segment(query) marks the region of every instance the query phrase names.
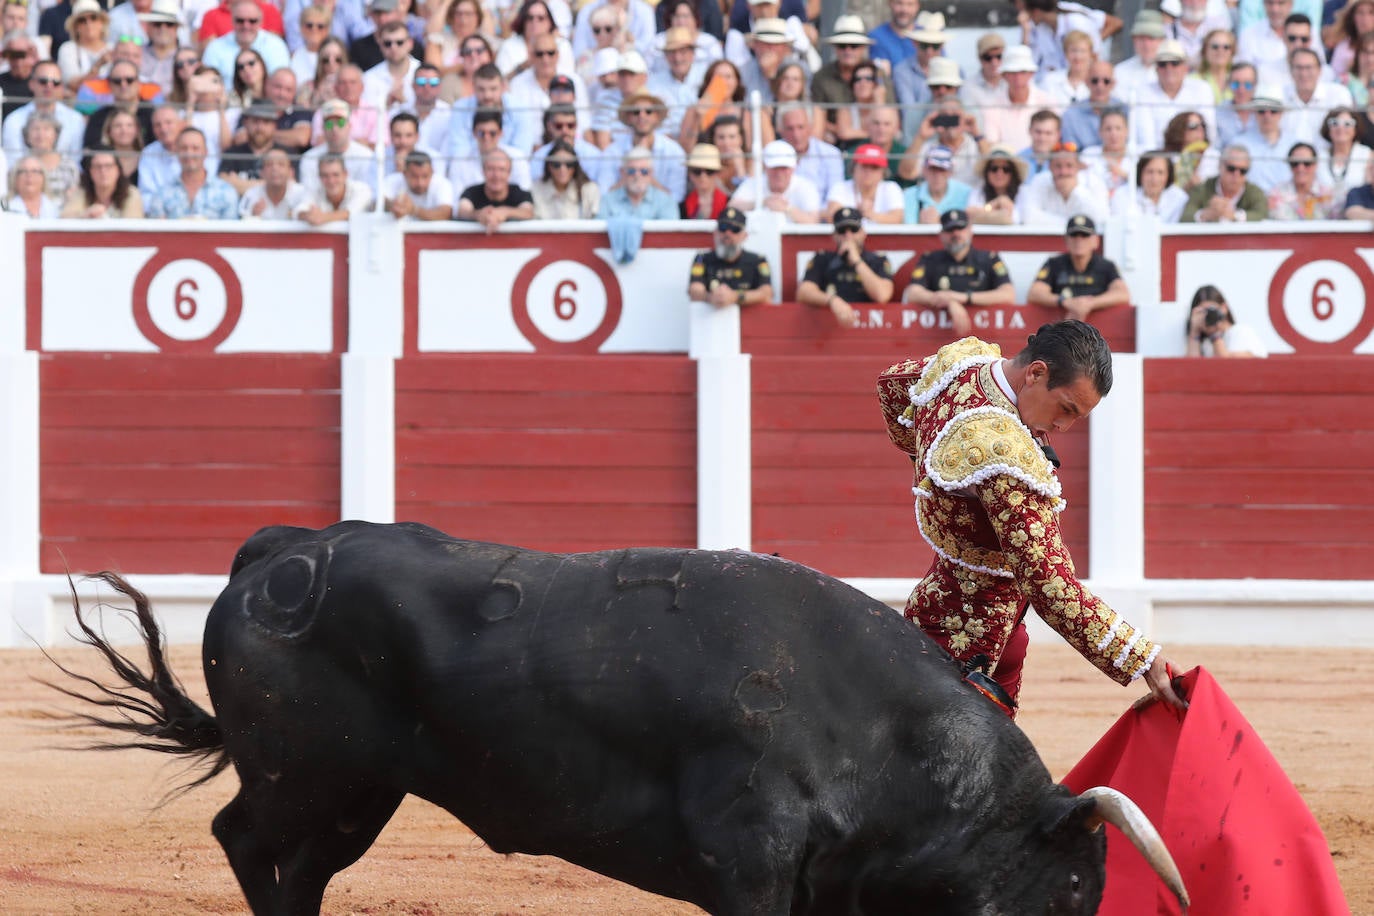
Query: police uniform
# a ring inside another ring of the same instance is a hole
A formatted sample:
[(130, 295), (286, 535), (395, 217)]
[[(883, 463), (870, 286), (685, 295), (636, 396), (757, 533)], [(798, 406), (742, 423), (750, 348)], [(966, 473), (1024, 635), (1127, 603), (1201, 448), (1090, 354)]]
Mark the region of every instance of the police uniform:
[(1066, 253), (1048, 259), (1036, 275), (1036, 280), (1048, 283), (1053, 294), (1067, 298), (1088, 295), (1100, 295), (1106, 292), (1112, 282), (1121, 277), (1115, 263), (1094, 252), (1084, 271), (1075, 271), (1071, 256)]
[(931, 291), (948, 290), (967, 293), (994, 290), (1009, 282), (1008, 270), (998, 253), (974, 249), (970, 249), (962, 261), (956, 261), (946, 250), (940, 249), (922, 255), (911, 276), (911, 282)]
[(722, 283), (737, 291), (751, 291), (771, 283), (771, 274), (769, 264), (763, 256), (743, 250), (735, 261), (727, 261), (719, 257), (713, 249), (696, 255), (691, 267), (690, 283), (702, 282), (710, 291)]
[[(838, 295), (847, 302), (866, 302), (871, 300), (858, 277), (856, 271), (839, 252), (829, 251), (816, 254), (808, 264), (802, 281), (811, 281), (828, 294)], [(863, 249), (860, 256), (873, 272), (883, 279), (891, 279), (892, 267), (887, 257)]]

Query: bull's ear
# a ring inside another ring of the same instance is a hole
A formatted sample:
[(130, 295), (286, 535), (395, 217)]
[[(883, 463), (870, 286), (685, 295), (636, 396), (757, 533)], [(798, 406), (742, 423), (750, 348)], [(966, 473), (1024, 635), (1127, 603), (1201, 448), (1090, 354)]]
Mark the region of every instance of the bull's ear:
[(1062, 796), (1057, 795), (1048, 802), (1041, 820), (1045, 833), (1051, 834), (1070, 828), (1081, 831), (1086, 827), (1090, 831), (1094, 831), (1101, 827), (1101, 819), (1097, 817), (1096, 802), (1092, 799), (1074, 795), (1066, 794)]

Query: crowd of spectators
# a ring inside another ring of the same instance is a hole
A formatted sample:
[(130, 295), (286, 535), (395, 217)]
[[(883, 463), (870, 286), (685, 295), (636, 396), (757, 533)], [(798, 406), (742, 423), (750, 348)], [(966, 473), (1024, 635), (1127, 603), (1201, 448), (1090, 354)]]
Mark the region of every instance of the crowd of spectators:
[[(371, 206), (408, 220), (474, 220), (491, 229), (507, 221), (533, 219), (718, 217), (727, 207), (771, 209), (800, 224), (832, 220), (842, 209), (856, 211), (864, 225), (935, 223), (955, 209), (974, 223), (1063, 228), (1074, 214), (1097, 222), (1135, 210), (1172, 223), (1368, 218), (1374, 203), (1374, 0), (1163, 0), (1130, 21), (1066, 0), (1007, 0), (1020, 31), (1009, 45), (1000, 29), (979, 35), (967, 60), (953, 55), (944, 15), (913, 0), (889, 0), (885, 22), (842, 14), (824, 36), (817, 31), (819, 4), (793, 0), (337, 0), (76, 0), (0, 0), (0, 167), (7, 178), (4, 208), (31, 216), (334, 220)], [(764, 101), (757, 123), (745, 100), (755, 89)], [(1130, 55), (1113, 66), (1112, 43), (1130, 45)]]

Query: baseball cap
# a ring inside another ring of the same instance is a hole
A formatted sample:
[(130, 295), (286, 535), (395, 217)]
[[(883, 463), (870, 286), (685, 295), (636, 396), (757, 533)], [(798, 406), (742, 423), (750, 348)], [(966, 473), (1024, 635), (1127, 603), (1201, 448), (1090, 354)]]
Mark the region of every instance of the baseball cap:
[(594, 56), (592, 68), (594, 76), (599, 77), (617, 73), (619, 69), (620, 52), (612, 47), (598, 49)]
[(953, 168), (953, 152), (945, 146), (935, 146), (925, 155), (924, 165), (951, 172)]
[(351, 109), (348, 103), (342, 99), (337, 98), (326, 101), (321, 107), (320, 112), (322, 118), (327, 118), (337, 116), (341, 116), (346, 118), (351, 115)]
[(888, 156), (877, 144), (863, 144), (854, 151), (853, 161), (857, 165), (877, 166), (883, 168), (888, 168)]
[(842, 228), (862, 228), (863, 224), (863, 218), (861, 213), (857, 209), (850, 207), (844, 207), (836, 211), (832, 219), (833, 226), (837, 229)]
[(942, 231), (949, 231), (959, 229), (966, 228), (970, 225), (970, 221), (967, 211), (960, 209), (951, 209), (940, 216), (940, 223)]
[(728, 206), (720, 213), (717, 219), (717, 230), (743, 231), (747, 225), (745, 214), (736, 207)]
[(548, 87), (548, 91), (561, 90), (575, 93), (576, 87), (572, 79), (568, 75), (558, 74), (551, 79)]
[(1076, 214), (1069, 219), (1066, 229), (1066, 234), (1070, 236), (1085, 236), (1097, 234), (1095, 223), (1091, 218), (1084, 214)]
[(783, 140), (774, 140), (765, 146), (763, 152), (763, 164), (765, 168), (776, 168), (780, 167), (795, 168), (797, 164), (797, 157), (795, 149), (791, 144)]

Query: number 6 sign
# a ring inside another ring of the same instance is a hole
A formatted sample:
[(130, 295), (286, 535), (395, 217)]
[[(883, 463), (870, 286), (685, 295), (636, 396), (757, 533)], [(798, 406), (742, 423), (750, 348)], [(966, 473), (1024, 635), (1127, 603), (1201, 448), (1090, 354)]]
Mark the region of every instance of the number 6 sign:
[(590, 248), (580, 259), (577, 251), (547, 249), (520, 269), (512, 286), (511, 302), (514, 321), (525, 337), (541, 352), (553, 350), (569, 353), (595, 353), (614, 331), (620, 321), (622, 306), (619, 282), (611, 267)]
[(132, 301), (135, 322), (143, 335), (163, 352), (211, 352), (228, 338), (238, 323), (243, 307), (242, 287), (235, 272), (226, 260), (213, 250), (189, 252), (183, 247), (175, 250), (163, 249), (146, 263), (135, 278)]
[(1291, 256), (1281, 265), (1270, 284), (1269, 313), (1273, 328), (1297, 353), (1350, 352), (1374, 331), (1374, 310), (1369, 307), (1366, 290), (1374, 287), (1374, 274), (1358, 253), (1333, 252), (1333, 257), (1319, 260), (1308, 260), (1297, 255)]

